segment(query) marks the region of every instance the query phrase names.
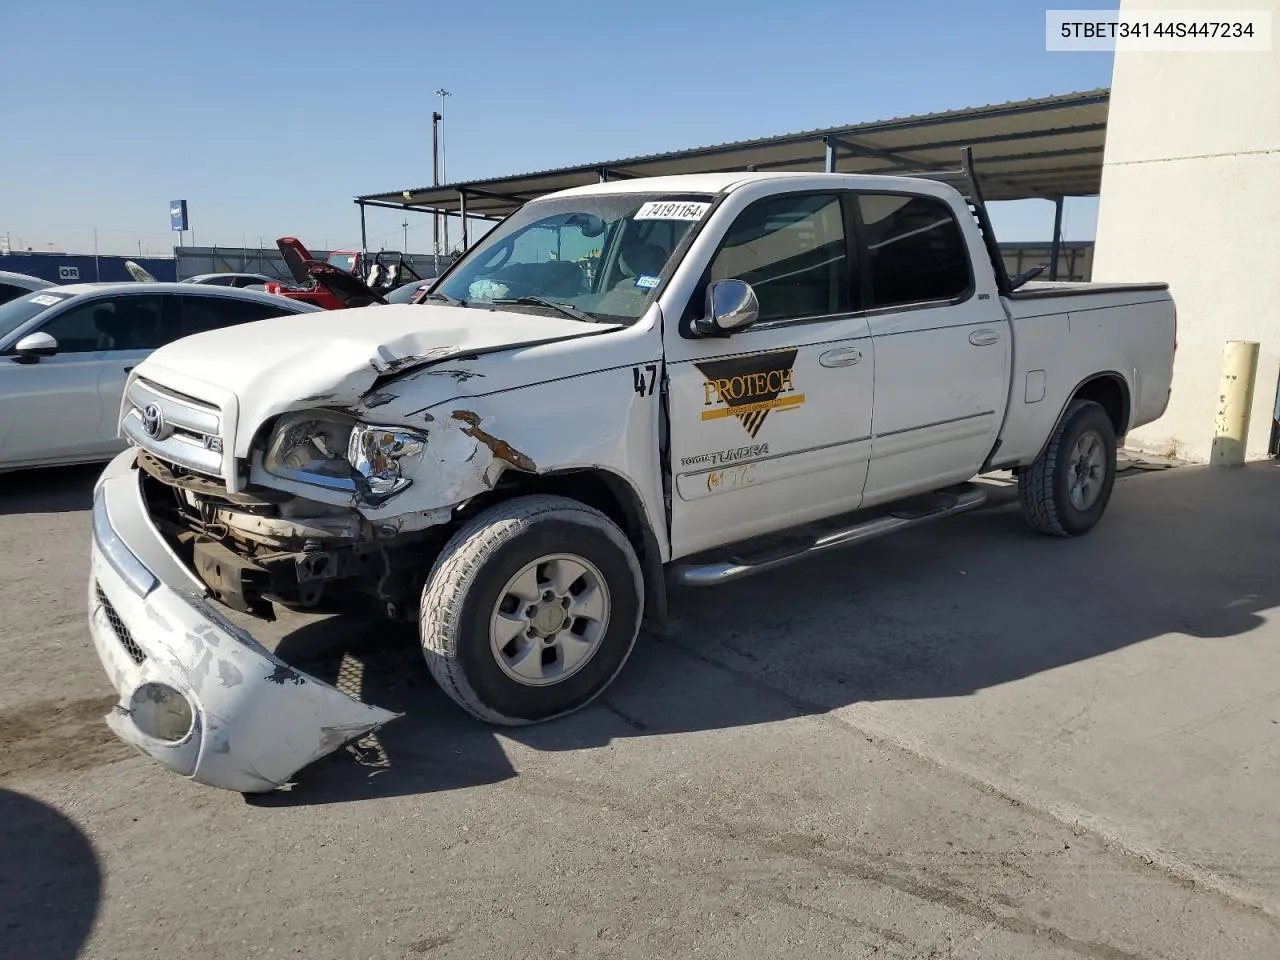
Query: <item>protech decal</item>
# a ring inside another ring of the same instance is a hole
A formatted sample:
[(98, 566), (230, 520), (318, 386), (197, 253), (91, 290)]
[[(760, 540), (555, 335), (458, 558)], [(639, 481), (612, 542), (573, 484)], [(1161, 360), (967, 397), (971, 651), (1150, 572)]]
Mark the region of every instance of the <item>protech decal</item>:
[(707, 466), (712, 466), (735, 463), (744, 460), (751, 460), (766, 457), (769, 453), (769, 443), (763, 443), (725, 450), (705, 453), (682, 458), (681, 463), (682, 467)]
[(796, 392), (793, 376), (793, 367), (798, 350), (792, 349), (763, 354), (697, 363), (697, 367), (704, 376), (704, 408), (701, 415), (703, 421), (735, 416), (754, 440), (770, 411), (797, 408), (805, 402), (805, 394)]

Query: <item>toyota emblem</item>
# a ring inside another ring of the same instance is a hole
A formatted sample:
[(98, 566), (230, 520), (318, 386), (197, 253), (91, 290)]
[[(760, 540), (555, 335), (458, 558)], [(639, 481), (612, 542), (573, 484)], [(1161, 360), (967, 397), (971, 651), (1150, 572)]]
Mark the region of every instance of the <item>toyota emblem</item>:
[(159, 437), (164, 427), (164, 419), (162, 411), (157, 404), (150, 403), (142, 410), (142, 428), (148, 437), (155, 439)]

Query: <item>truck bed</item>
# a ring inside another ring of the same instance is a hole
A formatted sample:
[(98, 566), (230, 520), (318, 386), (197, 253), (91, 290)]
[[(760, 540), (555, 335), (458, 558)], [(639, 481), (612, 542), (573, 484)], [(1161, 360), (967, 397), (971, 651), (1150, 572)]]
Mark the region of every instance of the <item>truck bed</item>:
[(1124, 423), (1117, 434), (1159, 418), (1168, 403), (1176, 327), (1173, 303), (1166, 283), (1093, 283), (1031, 282), (1003, 299), (1013, 331), (1009, 403), (993, 467), (1027, 464), (1037, 455), (1070, 397), (1086, 380), (1102, 375), (1123, 386)]

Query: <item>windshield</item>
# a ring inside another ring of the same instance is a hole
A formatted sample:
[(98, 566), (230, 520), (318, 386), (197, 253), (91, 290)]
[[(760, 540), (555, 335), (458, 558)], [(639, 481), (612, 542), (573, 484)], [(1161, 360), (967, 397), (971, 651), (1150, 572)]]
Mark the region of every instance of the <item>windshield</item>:
[(681, 240), (710, 210), (712, 196), (621, 193), (574, 196), (531, 202), (484, 237), (456, 270), (432, 291), (469, 306), (503, 304), (531, 297), (569, 306), (591, 318), (611, 322), (633, 322), (643, 314), (655, 296)]
[(355, 273), (356, 255), (353, 253), (333, 253), (328, 258), (327, 262), (331, 265), (350, 273)]
[(6, 338), (21, 326), (39, 314), (69, 298), (70, 294), (53, 292), (43, 290), (35, 294), (14, 300), (0, 306), (0, 342)]

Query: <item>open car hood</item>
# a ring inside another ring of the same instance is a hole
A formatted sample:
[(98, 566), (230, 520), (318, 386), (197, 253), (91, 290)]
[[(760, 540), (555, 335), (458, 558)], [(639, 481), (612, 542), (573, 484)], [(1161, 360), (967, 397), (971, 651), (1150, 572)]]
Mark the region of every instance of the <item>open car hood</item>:
[(310, 260), (306, 265), (307, 272), (312, 279), (333, 294), (345, 308), (363, 307), (375, 304), (385, 305), (389, 302), (380, 294), (356, 276), (327, 263)]
[(277, 239), (277, 245), (296, 283), (303, 286), (309, 286), (313, 283), (307, 265), (316, 262), (308, 250), (296, 237), (282, 237)]

